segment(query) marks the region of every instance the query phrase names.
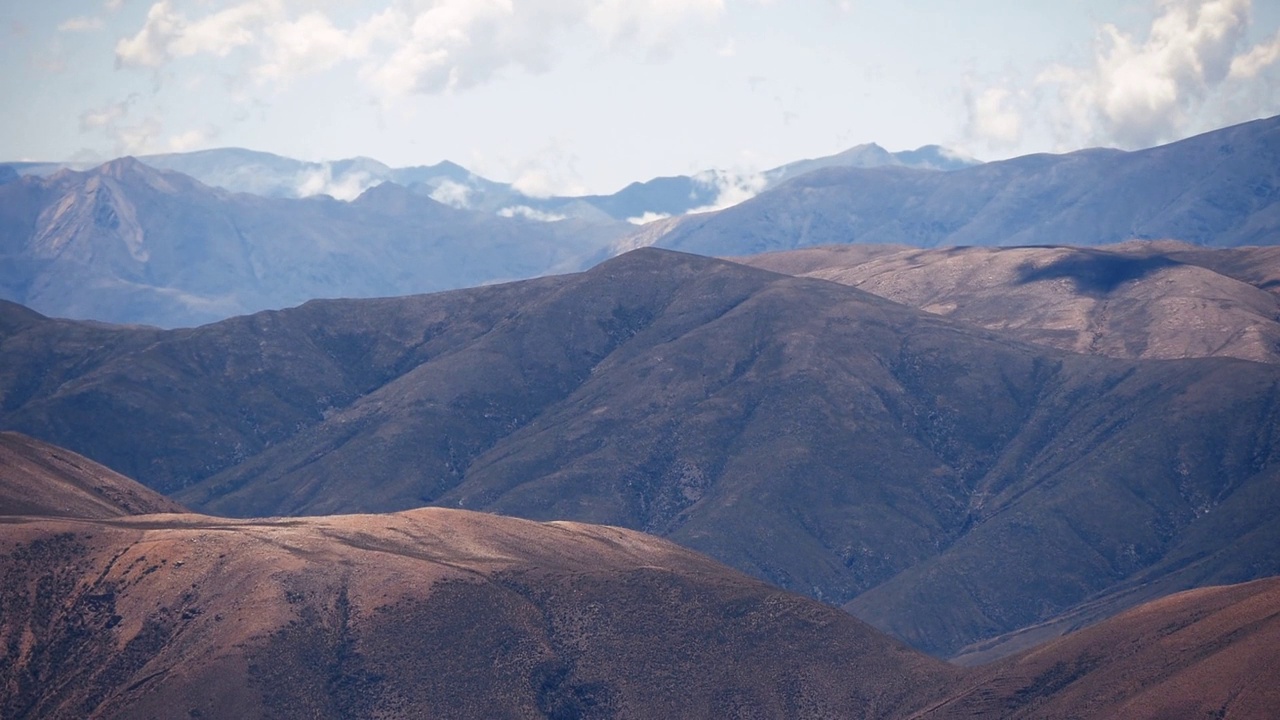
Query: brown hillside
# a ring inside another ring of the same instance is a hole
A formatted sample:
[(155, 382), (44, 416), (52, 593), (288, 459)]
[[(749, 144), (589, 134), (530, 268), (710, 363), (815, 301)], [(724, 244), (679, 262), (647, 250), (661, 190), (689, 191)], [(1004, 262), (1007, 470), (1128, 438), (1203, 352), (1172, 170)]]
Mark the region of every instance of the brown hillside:
[(155, 513), (186, 512), (181, 505), (99, 464), (65, 449), (56, 447), (15, 432), (0, 432), (0, 516), (23, 515), (96, 519)]
[(795, 250), (736, 259), (745, 264), (793, 275), (824, 279), (855, 287), (939, 315), (998, 330), (1020, 340), (1076, 352), (1123, 358), (1163, 359), (1220, 356), (1275, 363), (1280, 360), (1280, 257), (1277, 248), (1247, 248), (1213, 251), (1173, 242), (1132, 243), (1093, 248), (1047, 247), (917, 249), (898, 246), (847, 245)]
[(572, 523), (538, 523), (464, 511), (425, 509), (392, 515), (238, 522), (191, 515), (98, 521), (15, 519), (0, 523), (0, 716), (7, 718), (130, 718), (673, 717), (893, 717), (920, 706), (959, 673), (889, 639), (835, 608), (778, 590), (662, 540), (626, 530)]
[(985, 717), (1055, 719), (1078, 718), (1209, 718), (1249, 720), (1278, 717), (1280, 702), (1280, 579), (1270, 579), (1234, 586), (1202, 588), (1150, 602), (1090, 628), (1044, 644), (1028, 652), (975, 672), (980, 682), (917, 717), (934, 719)]

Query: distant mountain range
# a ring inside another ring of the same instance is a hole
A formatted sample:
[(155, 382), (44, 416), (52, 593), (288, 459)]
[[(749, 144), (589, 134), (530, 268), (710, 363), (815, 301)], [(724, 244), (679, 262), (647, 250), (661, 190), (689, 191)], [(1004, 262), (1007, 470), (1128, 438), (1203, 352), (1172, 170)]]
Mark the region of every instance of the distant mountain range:
[[(835, 282), (787, 276), (722, 261), (649, 248), (611, 260), (585, 273), (409, 298), (318, 301), (187, 330), (166, 331), (51, 320), (9, 304), (0, 315), (0, 428), (18, 430), (84, 454), (204, 512), (244, 517), (394, 511), (426, 505), (619, 525), (663, 536), (786, 588), (849, 607), (856, 615), (920, 648), (947, 656), (1089, 607), (1093, 619), (1177, 590), (1280, 574), (1279, 484), (1280, 365), (1217, 357), (1138, 361), (1067, 353), (902, 305)], [(1052, 297), (1054, 278), (1031, 283)]]
[[(294, 193), (300, 179), (356, 199), (270, 197), (212, 187), (188, 176), (127, 158), (83, 172), (24, 166), (26, 176), (0, 183), (0, 296), (53, 316), (166, 326), (189, 326), (259, 310), (294, 305), (312, 298), (388, 296), (435, 291), (583, 269), (631, 248), (652, 245), (706, 254), (732, 256), (829, 244), (978, 245), (1096, 245), (1135, 239), (1172, 239), (1209, 247), (1274, 243), (1280, 233), (1280, 117), (1248, 123), (1145, 151), (1088, 150), (1059, 156), (1037, 155), (975, 166), (936, 146), (898, 154), (867, 144), (833, 157), (793, 163), (748, 180), (724, 174), (662, 178), (629, 186), (613, 196), (531, 199), (451, 164), (395, 170), (365, 158), (321, 166), (237, 149), (152, 157), (148, 162), (180, 168), (217, 183), (269, 194)], [(763, 189), (753, 199), (717, 212), (680, 215), (731, 194), (742, 198)], [(674, 215), (638, 228), (624, 220)]]
[(712, 214), (686, 217), (619, 245), (626, 248), (647, 244), (709, 255), (739, 255), (833, 244), (898, 244), (925, 248), (972, 245), (1100, 245), (1135, 239), (1174, 239), (1215, 248), (1280, 243), (1280, 116), (1219, 130), (1160, 147), (1133, 152), (1097, 148), (1061, 155), (1031, 155), (938, 174), (900, 167), (830, 168), (808, 173), (734, 207)]
[[(250, 151), (229, 149), (118, 160), (82, 172), (50, 165), (1, 166), (9, 175), (0, 175), (0, 299), (13, 300), (54, 316), (173, 327), (195, 325), (263, 309), (286, 307), (314, 298), (388, 296), (451, 289), (580, 269), (603, 255), (630, 227), (627, 217), (684, 212), (700, 204), (716, 202), (726, 180), (720, 176), (664, 178), (631, 186), (612, 196), (537, 199), (479, 177), (452, 163), (396, 170), (366, 158), (318, 165)], [(785, 166), (766, 175), (780, 180), (816, 166), (886, 164), (949, 167), (969, 162), (937, 147), (893, 155), (873, 146), (863, 146), (837, 156)]]
[[(893, 154), (874, 144), (863, 144), (832, 156), (793, 162), (748, 178), (715, 170), (632, 183), (614, 194), (548, 198), (527, 196), (508, 184), (490, 181), (446, 160), (436, 165), (395, 168), (365, 157), (328, 162), (309, 162), (238, 148), (224, 148), (185, 153), (141, 156), (137, 159), (150, 167), (182, 173), (214, 188), (275, 198), (300, 198), (326, 194), (341, 200), (353, 200), (366, 190), (384, 183), (394, 183), (455, 208), (548, 220), (570, 218), (606, 223), (681, 215), (696, 209), (716, 207), (727, 189), (740, 199), (814, 170), (831, 167), (907, 167), (931, 170), (951, 170), (977, 165), (977, 161), (936, 145)], [(12, 163), (0, 166), (0, 183), (6, 182), (5, 173), (47, 175), (62, 169), (91, 170), (90, 166), (62, 163)]]
[(274, 199), (210, 188), (187, 176), (155, 169), (127, 157), (83, 173), (68, 170), (0, 185), (0, 296), (57, 316), (170, 326), (194, 325), (262, 309), (296, 305), (312, 298), (396, 295), (469, 286), (578, 269), (583, 256), (597, 251), (618, 235), (611, 227), (575, 221), (548, 223), (455, 209), (390, 183), (371, 188), (350, 204), (329, 198)]

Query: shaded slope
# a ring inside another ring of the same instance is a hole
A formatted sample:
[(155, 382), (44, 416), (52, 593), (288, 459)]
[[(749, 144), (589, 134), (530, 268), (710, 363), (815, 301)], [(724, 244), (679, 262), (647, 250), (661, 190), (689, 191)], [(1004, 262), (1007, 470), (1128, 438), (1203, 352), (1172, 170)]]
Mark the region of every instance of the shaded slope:
[(137, 483), (75, 453), (11, 432), (0, 432), (0, 516), (23, 515), (95, 519), (155, 513), (184, 512), (180, 505)]
[(894, 246), (834, 246), (760, 255), (737, 260), (751, 266), (850, 285), (927, 311), (1001, 331), (1021, 340), (1077, 352), (1132, 358), (1234, 357), (1263, 362), (1280, 362), (1280, 303), (1273, 278), (1280, 274), (1280, 255), (1273, 248), (1246, 248), (1207, 252), (1179, 242), (1130, 243), (1098, 248), (1058, 247), (911, 249)]
[(1274, 681), (1280, 674), (1280, 580), (1268, 579), (1242, 585), (1195, 590), (1148, 603), (1107, 621), (976, 672), (982, 681), (915, 718), (999, 717), (1004, 718), (1254, 718), (1273, 717), (1280, 709), (1280, 688)]
[(461, 511), (426, 509), (396, 515), (265, 521), (228, 521), (190, 515), (94, 522), (22, 520), (0, 524), (0, 569), (7, 581), (0, 593), (1, 711), (6, 718), (281, 717), (891, 717), (918, 706), (956, 673), (890, 640), (834, 608), (776, 590), (671, 544), (625, 530), (568, 523), (541, 524)]
[[(0, 352), (23, 347), (45, 370), (42, 381), (5, 410), (1, 423), (72, 447), (209, 511), (246, 515), (392, 510), (428, 504), (488, 510), (539, 519), (571, 518), (656, 532), (787, 588), (837, 603), (853, 599), (859, 615), (941, 655), (1053, 617), (1138, 579), (1171, 591), (1208, 582), (1232, 582), (1280, 572), (1280, 546), (1266, 534), (1275, 510), (1280, 369), (1226, 358), (1137, 362), (1062, 354), (924, 313), (833, 283), (784, 276), (704, 258), (649, 249), (625, 256), (582, 274), (417, 298), (320, 302), (186, 331), (157, 333), (34, 320), (0, 342)], [(91, 362), (79, 363), (52, 350), (80, 332), (110, 335)]]
[(1164, 146), (1135, 152), (1095, 149), (1060, 155), (1032, 155), (944, 173), (917, 171), (903, 168), (827, 169), (810, 173), (725, 211), (685, 220), (657, 242), (659, 246), (712, 255), (742, 255), (820, 245), (855, 243), (894, 243), (927, 248), (960, 245), (1097, 245), (1136, 239), (1170, 238), (1216, 247), (1274, 244), (1280, 234), (1280, 118), (1269, 118), (1218, 130)]

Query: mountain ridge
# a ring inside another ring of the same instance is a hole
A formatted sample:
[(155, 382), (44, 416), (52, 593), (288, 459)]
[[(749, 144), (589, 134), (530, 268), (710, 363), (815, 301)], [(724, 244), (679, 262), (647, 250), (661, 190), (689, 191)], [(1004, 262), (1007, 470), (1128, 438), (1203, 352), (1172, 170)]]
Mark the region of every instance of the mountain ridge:
[(743, 255), (829, 244), (902, 244), (925, 248), (974, 245), (1101, 245), (1133, 239), (1172, 239), (1216, 247), (1275, 243), (1280, 232), (1280, 125), (1280, 115), (1217, 130), (1165, 145), (1131, 152), (1093, 148), (1063, 155), (1030, 155), (943, 173), (926, 173), (903, 168), (833, 168), (814, 171), (719, 213), (686, 218), (655, 242), (663, 247), (713, 255)]
[[(498, 512), (541, 520), (569, 518), (656, 532), (785, 588), (849, 606), (881, 628), (942, 656), (1054, 617), (1132, 583), (1158, 584), (1166, 591), (1280, 573), (1280, 559), (1266, 527), (1280, 499), (1273, 496), (1280, 367), (1226, 358), (1139, 362), (1075, 355), (1010, 340), (1000, 333), (941, 318), (835, 283), (782, 275), (718, 260), (650, 249), (620, 257), (584, 273), (426, 296), (359, 301), (322, 301), (183, 331), (122, 330), (16, 316), (0, 350), (14, 359), (11, 376), (0, 376), (5, 408), (0, 425), (68, 446), (208, 511), (242, 516), (396, 510), (429, 504)], [(134, 433), (104, 419), (129, 417)]]

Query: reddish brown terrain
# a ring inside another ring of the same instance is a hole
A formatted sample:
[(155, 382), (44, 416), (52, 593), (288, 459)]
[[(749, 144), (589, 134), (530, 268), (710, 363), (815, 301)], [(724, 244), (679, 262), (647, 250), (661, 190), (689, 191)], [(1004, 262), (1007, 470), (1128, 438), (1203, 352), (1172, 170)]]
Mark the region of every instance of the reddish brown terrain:
[(1093, 248), (1055, 247), (971, 247), (925, 250), (894, 245), (841, 245), (780, 252), (737, 259), (745, 264), (786, 274), (824, 279), (852, 286), (926, 311), (1000, 331), (1018, 339), (1065, 350), (1121, 358), (1163, 359), (1220, 356), (1272, 363), (1280, 361), (1280, 248), (1242, 248), (1214, 251), (1174, 242), (1136, 242)]
[[(623, 529), (566, 522), (540, 523), (473, 512), (432, 508), (393, 514), (234, 521), (189, 514), (86, 518), (0, 515), (0, 718), (387, 718), (391, 717), (716, 718), (1262, 718), (1280, 713), (1280, 579), (1193, 591), (1162, 599), (1003, 661), (967, 670), (928, 658), (827, 605), (773, 588), (660, 539)], [(92, 464), (66, 451), (6, 435), (7, 453), (62, 458), (46, 472), (0, 470), (3, 486), (50, 499), (81, 494), (75, 468)], [(122, 490), (146, 491), (115, 475)]]
[[(185, 514), (97, 519), (0, 516), (0, 718), (36, 718), (745, 717), (892, 717), (924, 704), (960, 672), (911, 650), (833, 607), (776, 589), (661, 539), (622, 529), (563, 522), (541, 523), (457, 510), (425, 509), (396, 514), (265, 520), (228, 520)], [(12, 474), (4, 469), (5, 486), (24, 486), (45, 497), (79, 492), (45, 474)]]
[(1094, 626), (1044, 644), (1028, 652), (974, 672), (981, 681), (916, 717), (939, 718), (967, 718), (980, 717), (1061, 719), (1114, 718), (1210, 718), (1247, 720), (1278, 717), (1280, 708), (1280, 578), (1229, 586), (1197, 589), (1150, 602)]
[(181, 505), (101, 465), (74, 453), (14, 432), (0, 432), (0, 516), (25, 515), (95, 519), (154, 513), (185, 512)]

